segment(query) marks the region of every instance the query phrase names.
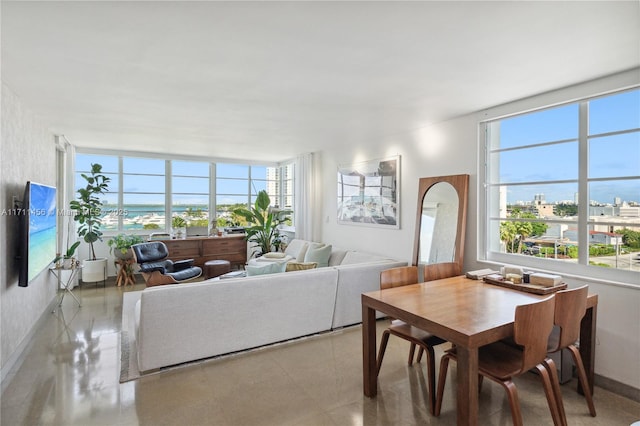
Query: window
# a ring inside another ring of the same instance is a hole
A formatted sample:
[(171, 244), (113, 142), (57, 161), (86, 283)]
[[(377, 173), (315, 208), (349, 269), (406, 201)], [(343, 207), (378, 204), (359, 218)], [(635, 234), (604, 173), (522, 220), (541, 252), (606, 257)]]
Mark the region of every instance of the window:
[(209, 205), (210, 183), (210, 164), (205, 162), (185, 161), (171, 161), (171, 185), (172, 193), (171, 216), (184, 219), (187, 227), (196, 227), (205, 228), (205, 233), (209, 227)]
[(294, 172), (295, 172), (293, 163), (290, 163), (278, 169), (282, 172), (280, 178), (281, 186), (281, 190), (280, 195), (282, 200), (280, 205), (289, 210), (293, 210), (294, 206)]
[(165, 206), (166, 182), (165, 183), (166, 167), (166, 160), (129, 157), (125, 157), (120, 159), (122, 164), (122, 187), (120, 191), (122, 199), (121, 207), (116, 210), (121, 211), (122, 223), (117, 229), (128, 230), (140, 229), (151, 230), (165, 230), (167, 212)]
[(485, 169), (484, 174), (484, 202), (486, 209), (486, 227), (483, 238), (485, 259), (534, 267), (613, 278), (606, 274), (614, 269), (636, 277), (640, 269), (640, 89), (634, 89), (489, 121), (483, 123)]
[(177, 160), (85, 153), (77, 153), (76, 158), (76, 186), (81, 183), (80, 174), (90, 172), (92, 162), (103, 165), (103, 173), (110, 177), (109, 193), (105, 193), (102, 230), (116, 232), (141, 230), (162, 232), (171, 230), (172, 224), (166, 217), (182, 217), (187, 227), (208, 227), (211, 221), (210, 211), (215, 211), (216, 224), (220, 227), (245, 225), (241, 218), (231, 214), (234, 208), (251, 204), (260, 190), (267, 190), (272, 205), (292, 209), (293, 195), (293, 164), (274, 166), (247, 165), (226, 163), (214, 163), (203, 161)]
[(102, 223), (101, 228), (106, 231), (117, 230), (121, 221), (122, 212), (118, 211), (119, 204), (118, 191), (113, 188), (120, 188), (119, 160), (117, 156), (102, 155), (98, 156), (82, 154), (75, 155), (75, 171), (73, 199), (77, 194), (77, 190), (84, 186), (85, 181), (81, 177), (82, 174), (89, 174), (91, 170), (91, 165), (95, 163), (102, 165), (102, 173), (110, 179), (109, 185), (110, 191), (102, 197), (103, 207)]

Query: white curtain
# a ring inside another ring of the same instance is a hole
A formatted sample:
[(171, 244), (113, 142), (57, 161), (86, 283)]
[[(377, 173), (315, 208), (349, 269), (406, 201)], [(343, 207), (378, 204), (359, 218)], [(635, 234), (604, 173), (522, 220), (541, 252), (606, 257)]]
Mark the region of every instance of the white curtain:
[(313, 153), (305, 153), (296, 157), (295, 166), (294, 218), (296, 233), (296, 238), (300, 239), (313, 240), (314, 236), (313, 221), (314, 212), (316, 211), (314, 157)]
[[(69, 207), (71, 200), (75, 199), (74, 183), (75, 169), (75, 146), (71, 145), (64, 135), (55, 135), (55, 141), (57, 156), (57, 179), (56, 183), (57, 191), (58, 216), (57, 220), (58, 232), (58, 252), (64, 254), (69, 246), (79, 239), (76, 233), (76, 224), (72, 217), (72, 213)], [(73, 282), (68, 283), (72, 289), (78, 285), (78, 276), (76, 275)]]

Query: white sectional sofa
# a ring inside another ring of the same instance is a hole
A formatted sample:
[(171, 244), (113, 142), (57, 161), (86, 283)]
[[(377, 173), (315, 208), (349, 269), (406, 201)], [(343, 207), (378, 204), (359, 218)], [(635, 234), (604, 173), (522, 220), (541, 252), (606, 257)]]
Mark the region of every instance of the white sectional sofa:
[[(371, 254), (332, 248), (327, 267), (315, 269), (192, 283), (151, 287), (144, 290), (136, 307), (136, 323), (138, 366), (141, 372), (252, 348), (313, 334), (361, 322), (361, 293), (378, 290), (380, 271), (407, 263)], [(291, 259), (297, 259), (300, 252), (311, 242), (293, 239), (286, 252)]]

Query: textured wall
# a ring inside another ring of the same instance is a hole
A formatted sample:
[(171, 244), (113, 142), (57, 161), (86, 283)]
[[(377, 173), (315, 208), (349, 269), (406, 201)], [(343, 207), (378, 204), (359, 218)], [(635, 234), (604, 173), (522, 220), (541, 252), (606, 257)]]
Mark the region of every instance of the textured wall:
[(53, 136), (47, 130), (43, 123), (21, 103), (20, 99), (4, 84), (2, 84), (1, 101), (1, 130), (0, 187), (3, 213), (0, 217), (0, 319), (1, 365), (4, 379), (7, 365), (14, 361), (21, 343), (31, 333), (34, 326), (55, 296), (56, 281), (48, 271), (44, 271), (26, 288), (18, 287), (18, 272), (15, 260), (18, 244), (18, 218), (6, 213), (12, 206), (12, 195), (22, 199), (26, 182), (30, 180), (53, 186), (56, 184), (56, 154)]

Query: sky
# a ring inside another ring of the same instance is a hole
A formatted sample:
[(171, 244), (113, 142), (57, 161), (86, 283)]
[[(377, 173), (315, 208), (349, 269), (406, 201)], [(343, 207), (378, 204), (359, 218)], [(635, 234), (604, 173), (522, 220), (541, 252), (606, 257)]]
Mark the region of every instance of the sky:
[[(571, 104), (534, 113), (502, 120), (500, 124), (500, 149), (520, 147), (527, 145), (556, 141), (567, 141), (560, 144), (492, 153), (493, 161), (500, 154), (500, 182), (545, 182), (563, 180), (574, 180), (578, 178), (578, 104)], [(598, 137), (589, 140), (589, 178), (610, 178), (633, 177), (637, 179), (592, 182), (589, 187), (590, 199), (604, 203), (614, 203), (614, 197), (619, 197), (624, 201), (640, 202), (640, 131), (628, 134)], [(589, 135), (599, 135), (627, 129), (640, 129), (640, 88), (632, 91), (596, 99), (589, 102)], [(578, 190), (577, 183), (549, 183), (535, 186), (510, 186), (508, 192), (508, 202), (531, 201), (534, 194), (543, 193), (548, 202), (573, 200)]]

